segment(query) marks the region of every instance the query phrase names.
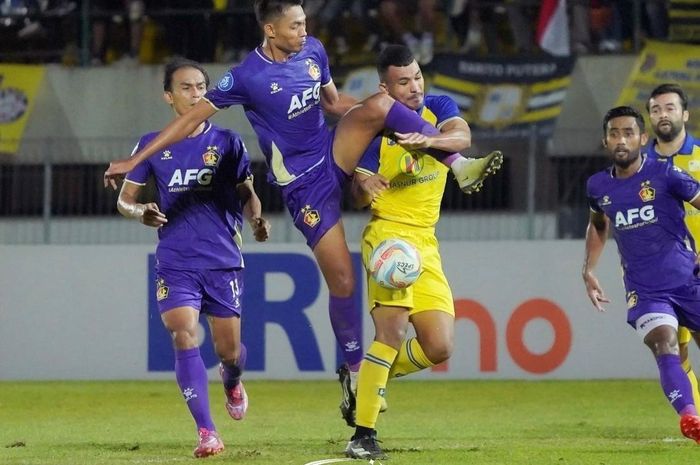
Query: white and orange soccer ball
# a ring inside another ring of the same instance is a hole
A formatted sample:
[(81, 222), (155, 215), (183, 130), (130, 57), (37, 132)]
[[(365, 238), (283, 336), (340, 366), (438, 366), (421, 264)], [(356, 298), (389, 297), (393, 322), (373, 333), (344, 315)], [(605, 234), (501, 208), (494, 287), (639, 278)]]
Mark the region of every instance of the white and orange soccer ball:
[(390, 289), (403, 289), (413, 284), (417, 279), (421, 272), (421, 261), (420, 256), (416, 248), (411, 244), (404, 240), (396, 238), (391, 238), (383, 241), (373, 250), (367, 267), (370, 274), (375, 281), (381, 286)]

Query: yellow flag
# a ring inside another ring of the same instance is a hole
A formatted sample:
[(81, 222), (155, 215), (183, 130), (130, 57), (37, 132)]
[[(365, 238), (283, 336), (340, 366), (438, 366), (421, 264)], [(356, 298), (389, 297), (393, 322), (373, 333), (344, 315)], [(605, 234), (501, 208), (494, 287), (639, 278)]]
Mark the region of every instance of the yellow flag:
[(34, 105), (45, 71), (45, 67), (41, 66), (15, 65), (0, 64), (0, 153), (15, 154), (19, 146), (25, 127)]

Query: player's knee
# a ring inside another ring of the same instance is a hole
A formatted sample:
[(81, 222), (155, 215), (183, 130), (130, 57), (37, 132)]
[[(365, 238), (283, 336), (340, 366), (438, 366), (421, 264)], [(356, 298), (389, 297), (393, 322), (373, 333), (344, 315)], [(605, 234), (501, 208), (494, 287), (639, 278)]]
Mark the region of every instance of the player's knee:
[(198, 339), (195, 333), (191, 331), (185, 330), (171, 330), (171, 335), (173, 342), (174, 347), (178, 350), (185, 350), (194, 348), (198, 346)]
[(426, 356), (433, 364), (439, 364), (449, 359), (453, 351), (453, 341), (449, 340), (430, 340), (426, 345), (421, 344), (421, 345)]
[(391, 326), (381, 327), (381, 325), (376, 325), (375, 340), (398, 350), (400, 347), (406, 336), (406, 332), (405, 327)]
[(338, 297), (348, 297), (352, 295), (355, 285), (354, 277), (352, 271), (342, 271), (334, 274), (328, 278), (328, 286), (331, 295)]
[(240, 356), (240, 347), (228, 347), (226, 348), (217, 348), (216, 350), (217, 356), (222, 363), (226, 365), (236, 365)]
[(659, 340), (652, 339), (644, 342), (649, 348), (655, 356), (666, 355), (670, 354), (673, 355), (679, 355), (678, 345), (676, 341), (664, 340)]

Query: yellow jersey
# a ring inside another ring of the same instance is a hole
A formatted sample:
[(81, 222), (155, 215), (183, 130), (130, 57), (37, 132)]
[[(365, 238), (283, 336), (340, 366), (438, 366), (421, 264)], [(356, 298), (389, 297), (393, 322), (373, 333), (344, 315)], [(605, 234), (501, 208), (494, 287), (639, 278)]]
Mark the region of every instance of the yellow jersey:
[[(658, 154), (655, 149), (656, 139), (653, 140), (648, 144), (647, 151), (649, 157), (661, 160), (669, 160), (676, 166), (684, 170), (694, 178), (700, 181), (700, 140), (694, 138), (690, 133), (686, 133), (686, 137), (684, 142), (678, 152), (670, 157), (664, 157)], [(700, 239), (700, 210), (685, 202), (685, 222), (689, 233), (692, 237), (695, 251)]]
[[(375, 217), (390, 221), (421, 227), (434, 227), (439, 218), (442, 198), (449, 168), (431, 156), (421, 151), (408, 151), (399, 145), (391, 135), (386, 134), (375, 139), (369, 147), (358, 164), (356, 171), (365, 175), (380, 174), (389, 180), (389, 187), (374, 198), (370, 206), (371, 213)], [(421, 117), (438, 128), (446, 122), (457, 117), (461, 118), (456, 102), (451, 97), (427, 95), (423, 106), (418, 112)]]

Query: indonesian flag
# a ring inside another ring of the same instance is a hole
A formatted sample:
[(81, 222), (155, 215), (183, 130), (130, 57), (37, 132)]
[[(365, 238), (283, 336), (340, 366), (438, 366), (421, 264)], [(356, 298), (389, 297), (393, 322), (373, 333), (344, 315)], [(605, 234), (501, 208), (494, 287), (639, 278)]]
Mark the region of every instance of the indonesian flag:
[(570, 56), (569, 34), (568, 17), (566, 9), (566, 0), (543, 0), (540, 9), (537, 31), (537, 42), (542, 49), (551, 54), (557, 56)]

